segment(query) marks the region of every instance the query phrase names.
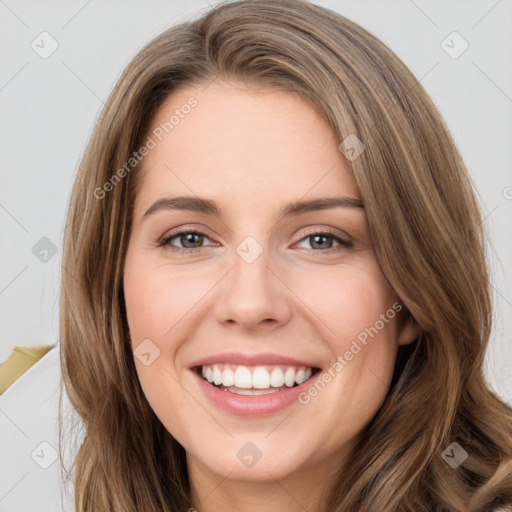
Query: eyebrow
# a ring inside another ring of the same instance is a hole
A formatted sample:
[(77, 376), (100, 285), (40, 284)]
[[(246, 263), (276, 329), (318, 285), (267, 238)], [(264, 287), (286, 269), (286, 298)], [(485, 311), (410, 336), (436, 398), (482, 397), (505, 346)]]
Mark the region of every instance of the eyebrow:
[[(143, 215), (142, 220), (147, 218), (154, 213), (163, 209), (193, 211), (220, 217), (223, 211), (215, 201), (209, 199), (191, 196), (181, 196), (172, 198), (162, 198), (153, 203)], [(329, 197), (310, 200), (302, 200), (291, 202), (280, 209), (279, 218), (302, 215), (310, 212), (338, 207), (364, 209), (363, 203), (358, 198), (344, 197)]]

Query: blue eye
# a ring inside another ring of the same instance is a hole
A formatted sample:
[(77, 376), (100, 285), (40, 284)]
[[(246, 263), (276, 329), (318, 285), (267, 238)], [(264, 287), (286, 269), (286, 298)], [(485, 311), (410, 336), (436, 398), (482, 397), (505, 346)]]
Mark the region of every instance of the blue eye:
[[(210, 239), (203, 233), (196, 230), (184, 230), (172, 234), (163, 238), (158, 245), (160, 247), (165, 247), (177, 253), (186, 254), (195, 253), (204, 247), (203, 242)], [(329, 252), (341, 250), (352, 247), (353, 243), (333, 233), (322, 231), (318, 231), (305, 236), (298, 242), (300, 243), (309, 240), (313, 250), (316, 252)], [(179, 240), (181, 247), (172, 243), (175, 238)], [(333, 246), (334, 241), (339, 245)]]
[[(310, 240), (310, 243), (313, 248), (322, 249), (321, 253), (322, 252), (329, 252), (332, 250), (337, 250), (353, 246), (352, 242), (344, 239), (339, 236), (332, 233), (326, 232), (316, 232), (301, 239), (301, 243), (303, 241)], [(337, 242), (340, 245), (333, 247), (333, 246), (333, 241)], [(328, 246), (326, 248), (326, 241)]]
[[(185, 253), (195, 252), (200, 249), (205, 238), (207, 238), (205, 234), (194, 230), (190, 230), (186, 231), (181, 231), (163, 238), (159, 244), (159, 247), (165, 246), (174, 251)], [(171, 241), (178, 238), (183, 247), (178, 247), (172, 244)]]

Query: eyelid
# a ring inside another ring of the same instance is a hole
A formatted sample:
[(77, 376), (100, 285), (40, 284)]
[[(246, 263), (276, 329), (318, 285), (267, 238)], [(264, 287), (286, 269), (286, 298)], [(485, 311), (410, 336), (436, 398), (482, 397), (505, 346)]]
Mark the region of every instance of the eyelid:
[(353, 243), (354, 239), (350, 235), (344, 231), (335, 228), (325, 227), (316, 227), (314, 228), (305, 228), (305, 234), (301, 236), (300, 241), (306, 237), (315, 235), (316, 234), (328, 234), (342, 239), (348, 243)]

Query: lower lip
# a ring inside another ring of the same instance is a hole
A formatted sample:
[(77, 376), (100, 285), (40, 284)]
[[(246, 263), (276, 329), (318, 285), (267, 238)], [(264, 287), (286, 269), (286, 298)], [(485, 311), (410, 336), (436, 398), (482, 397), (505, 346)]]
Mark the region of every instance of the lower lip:
[(195, 372), (191, 370), (197, 380), (200, 388), (209, 400), (220, 409), (232, 415), (247, 417), (260, 417), (269, 416), (278, 412), (284, 409), (297, 401), (300, 393), (310, 387), (322, 372), (318, 372), (305, 382), (297, 386), (285, 390), (264, 395), (241, 395), (227, 391), (224, 391), (210, 384)]

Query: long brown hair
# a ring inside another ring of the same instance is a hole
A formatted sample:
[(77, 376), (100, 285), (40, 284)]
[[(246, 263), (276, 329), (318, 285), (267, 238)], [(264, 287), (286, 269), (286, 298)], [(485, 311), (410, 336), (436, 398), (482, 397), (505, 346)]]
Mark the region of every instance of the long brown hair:
[[(384, 275), (422, 330), (414, 344), (400, 348), (392, 381), (386, 400), (360, 437), (349, 458), (351, 464), (336, 477), (325, 500), (325, 511), (489, 511), (489, 506), (512, 502), (512, 411), (487, 385), (482, 368), (491, 328), (491, 304), (481, 219), (466, 168), (438, 111), (416, 78), (390, 49), (364, 29), (339, 14), (302, 0), (243, 0), (221, 4), (197, 19), (168, 29), (143, 48), (125, 70), (111, 94), (93, 132), (77, 174), (70, 202), (64, 244), (60, 314), (61, 363), (66, 391), (83, 425), (83, 441), (74, 462), (76, 512), (95, 511), (143, 512), (183, 511), (191, 506), (185, 452), (152, 411), (139, 384), (129, 343), (122, 282), (124, 263), (136, 192), (138, 161), (125, 166), (147, 137), (146, 130), (162, 102), (177, 88), (223, 77), (297, 92), (317, 107), (342, 142), (350, 134), (362, 141), (366, 149), (351, 164), (367, 214), (374, 249)], [(456, 448), (469, 455), (459, 467), (451, 467), (446, 461)]]

